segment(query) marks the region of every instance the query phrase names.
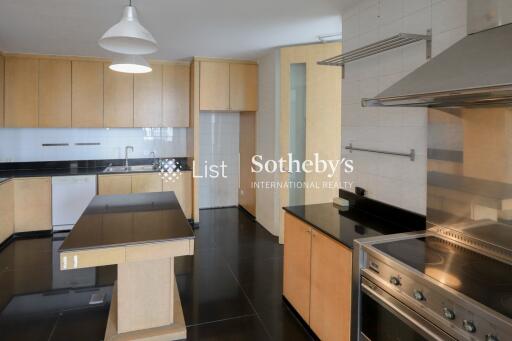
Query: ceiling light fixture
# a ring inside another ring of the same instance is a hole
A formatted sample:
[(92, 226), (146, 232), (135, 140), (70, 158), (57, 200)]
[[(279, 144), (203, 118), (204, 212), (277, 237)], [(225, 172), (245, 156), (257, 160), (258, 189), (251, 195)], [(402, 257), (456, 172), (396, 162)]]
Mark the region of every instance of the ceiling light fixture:
[(114, 59), (114, 60), (109, 67), (111, 70), (124, 73), (148, 73), (152, 71), (152, 69), (146, 59), (141, 56), (133, 55), (122, 55)]
[(150, 32), (138, 22), (136, 9), (131, 4), (131, 0), (129, 1), (129, 6), (125, 7), (121, 20), (105, 32), (98, 42), (101, 47), (110, 51), (123, 54), (142, 55), (153, 53), (157, 51), (158, 47), (156, 41)]

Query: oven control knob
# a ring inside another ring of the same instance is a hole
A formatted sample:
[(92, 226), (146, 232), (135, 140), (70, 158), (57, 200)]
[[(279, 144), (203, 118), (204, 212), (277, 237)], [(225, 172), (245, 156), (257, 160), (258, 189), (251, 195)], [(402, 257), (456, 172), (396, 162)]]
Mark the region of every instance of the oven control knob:
[(486, 335), (486, 341), (499, 341), (499, 338), (498, 337), (491, 334), (487, 334), (489, 335)]
[(413, 294), (415, 299), (419, 301), (424, 301), (425, 299), (425, 297), (423, 293), (421, 292), (423, 291), (418, 290), (414, 290), (414, 293)]
[(453, 320), (455, 319), (455, 315), (454, 311), (450, 309), (445, 307), (444, 309), (443, 307), (444, 317), (449, 320)]
[(390, 279), (390, 283), (396, 286), (402, 285), (401, 284), (400, 279), (396, 276), (392, 276)]
[(474, 333), (476, 332), (476, 328), (473, 322), (472, 321), (464, 320), (463, 322), (463, 326), (466, 331), (470, 333)]

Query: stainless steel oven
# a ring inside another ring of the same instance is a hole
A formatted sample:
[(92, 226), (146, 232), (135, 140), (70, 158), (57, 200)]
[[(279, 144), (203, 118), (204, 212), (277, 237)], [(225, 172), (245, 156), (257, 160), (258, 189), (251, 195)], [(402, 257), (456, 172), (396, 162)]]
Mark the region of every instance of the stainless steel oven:
[(410, 341), (437, 340), (441, 341), (456, 340), (447, 334), (401, 302), (376, 284), (367, 279), (362, 276), (361, 287), (361, 317), (360, 340), (367, 341), (390, 341), (405, 340)]

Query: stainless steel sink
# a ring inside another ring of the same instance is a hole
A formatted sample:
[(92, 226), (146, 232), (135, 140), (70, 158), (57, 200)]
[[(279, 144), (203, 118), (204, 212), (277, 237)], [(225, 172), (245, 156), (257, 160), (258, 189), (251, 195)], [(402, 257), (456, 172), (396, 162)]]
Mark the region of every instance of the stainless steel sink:
[(132, 166), (127, 166), (129, 167), (123, 166), (110, 166), (104, 169), (103, 173), (108, 173), (139, 172), (145, 172), (156, 171), (156, 168), (152, 165), (136, 165)]

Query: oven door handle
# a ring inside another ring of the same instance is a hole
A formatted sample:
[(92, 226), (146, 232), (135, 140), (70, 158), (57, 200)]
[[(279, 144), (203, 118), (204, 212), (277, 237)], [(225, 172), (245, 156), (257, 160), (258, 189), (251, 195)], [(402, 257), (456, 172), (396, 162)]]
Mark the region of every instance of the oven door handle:
[(425, 319), (390, 295), (382, 289), (369, 281), (363, 281), (367, 283), (361, 283), (361, 287), (362, 291), (414, 330), (418, 333), (430, 340), (442, 341), (449, 340), (456, 340)]

